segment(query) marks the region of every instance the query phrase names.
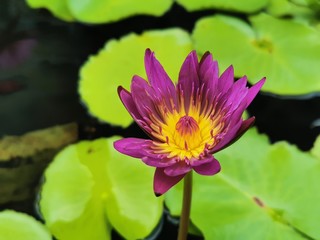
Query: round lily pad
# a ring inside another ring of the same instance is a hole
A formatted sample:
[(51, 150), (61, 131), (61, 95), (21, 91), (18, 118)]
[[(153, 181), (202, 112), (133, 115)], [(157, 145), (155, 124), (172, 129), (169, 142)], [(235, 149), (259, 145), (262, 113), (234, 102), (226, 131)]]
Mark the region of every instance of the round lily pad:
[(209, 50), (218, 61), (221, 69), (226, 69), (230, 64), (234, 65), (235, 73), (237, 77), (247, 75), (251, 83), (255, 83), (264, 76), (268, 78), (262, 90), (277, 94), (290, 95), (306, 94), (320, 90), (320, 83), (319, 79), (320, 71), (319, 65), (320, 47), (320, 32), (313, 28), (303, 23), (296, 22), (292, 19), (278, 19), (266, 14), (259, 15), (250, 17), (251, 26), (242, 20), (233, 17), (218, 15), (201, 19), (197, 23), (192, 36), (193, 36), (195, 47), (199, 54)]
[(32, 217), (26, 214), (9, 210), (4, 211), (0, 212), (0, 238), (6, 240), (52, 240), (51, 236), (48, 230), (41, 223), (37, 221)]
[[(263, 239), (277, 240), (290, 239), (318, 239), (320, 235), (320, 230), (317, 224), (320, 212), (318, 184), (320, 180), (320, 165), (318, 160), (314, 158), (308, 153), (304, 153), (284, 141), (270, 146), (266, 137), (259, 134), (253, 129), (248, 132), (236, 143), (215, 156), (220, 162), (222, 166), (222, 171), (213, 177), (200, 176), (195, 173), (191, 214), (191, 220), (200, 230), (206, 239), (244, 239), (248, 240)], [(166, 203), (173, 215), (180, 215), (181, 184), (166, 194)]]
[(232, 0), (214, 0), (216, 1), (208, 0), (177, 0), (178, 3), (184, 7), (189, 11), (199, 10), (206, 9), (219, 9), (233, 11), (248, 13), (256, 12), (266, 6), (268, 2), (268, 0), (244, 0), (240, 1)]
[(152, 188), (152, 181), (153, 169), (146, 166), (138, 160), (123, 155), (115, 151), (112, 144), (116, 138), (110, 139), (100, 139), (93, 141), (85, 141), (69, 146), (60, 152), (45, 172), (45, 180), (41, 193), (40, 208), (47, 226), (57, 239), (76, 239), (80, 240), (93, 239), (106, 240), (111, 239), (111, 228), (114, 228), (127, 239), (141, 239), (149, 235), (159, 222), (163, 209), (162, 203), (163, 199), (155, 197)]
[(108, 41), (103, 49), (95, 56), (91, 56), (81, 69), (80, 76), (79, 92), (82, 100), (88, 108), (89, 112), (100, 119), (114, 125), (118, 125), (126, 127), (133, 121), (118, 96), (117, 89), (120, 85), (127, 89), (130, 89), (130, 85), (133, 75), (138, 75), (146, 78), (144, 66), (144, 54), (147, 47), (154, 51), (157, 57), (173, 80), (177, 80), (179, 70), (184, 59), (192, 49), (192, 44), (188, 33), (180, 29), (168, 29), (162, 30), (147, 31), (139, 35), (132, 33), (123, 37), (119, 40), (112, 40)]

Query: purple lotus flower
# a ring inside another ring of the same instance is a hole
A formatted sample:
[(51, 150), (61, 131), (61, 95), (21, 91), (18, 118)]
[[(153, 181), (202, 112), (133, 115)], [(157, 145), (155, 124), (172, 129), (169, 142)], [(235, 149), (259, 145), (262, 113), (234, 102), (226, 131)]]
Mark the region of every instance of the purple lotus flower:
[(125, 138), (115, 142), (113, 147), (122, 153), (137, 158), (141, 158), (145, 164), (156, 167), (154, 178), (154, 191), (157, 196), (162, 195), (181, 180), (189, 171), (194, 170), (201, 175), (214, 175), (220, 171), (220, 164), (212, 155), (236, 141), (254, 122), (254, 116), (244, 121), (241, 115), (258, 93), (266, 79), (263, 79), (249, 89), (246, 85), (247, 81), (246, 75), (235, 82), (233, 69), (231, 65), (219, 78), (217, 62), (213, 60), (210, 53), (205, 53), (199, 64), (196, 52), (192, 51), (185, 60), (181, 68), (177, 85), (173, 83), (153, 54), (148, 48), (145, 54), (145, 65), (148, 81), (138, 76), (133, 77), (131, 85), (131, 93), (120, 86), (118, 92), (122, 102), (138, 125), (149, 135), (151, 139)]

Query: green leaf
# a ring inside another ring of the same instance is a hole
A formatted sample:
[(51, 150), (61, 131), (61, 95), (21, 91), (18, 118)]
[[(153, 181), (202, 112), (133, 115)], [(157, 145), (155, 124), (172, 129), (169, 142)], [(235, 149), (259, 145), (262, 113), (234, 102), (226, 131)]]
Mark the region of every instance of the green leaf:
[(153, 169), (146, 166), (138, 160), (127, 157), (115, 151), (113, 147), (113, 139), (101, 139), (93, 141), (85, 141), (69, 146), (58, 154), (45, 173), (45, 181), (41, 193), (40, 208), (47, 225), (57, 239), (97, 239), (106, 240), (111, 239), (110, 231), (112, 226), (127, 239), (140, 239), (149, 235), (158, 223), (162, 213), (162, 199), (154, 196), (152, 189), (152, 177)]
[(49, 0), (51, 1), (43, 0), (26, 0), (27, 4), (32, 8), (46, 8), (51, 11), (54, 16), (61, 19), (65, 21), (72, 21), (75, 19), (74, 18), (71, 13), (68, 6), (68, 0)]
[(52, 12), (56, 17), (66, 21), (71, 21), (75, 20), (87, 23), (105, 23), (112, 22), (135, 15), (143, 14), (147, 15), (160, 16), (164, 14), (170, 8), (173, 3), (173, 0), (147, 0), (149, 1), (141, 0), (107, 0), (109, 1), (101, 0), (52, 0), (48, 1), (44, 0), (27, 0), (28, 5), (33, 8), (46, 8)]
[(312, 15), (312, 9), (308, 7), (308, 6), (307, 2), (303, 0), (300, 2), (297, 1), (296, 4), (294, 1), (284, 0), (270, 0), (266, 10), (268, 13), (274, 16), (287, 16), (289, 15), (297, 17), (306, 17), (310, 18)]
[(91, 114), (102, 120), (115, 125), (128, 126), (132, 121), (132, 119), (120, 100), (117, 93), (117, 87), (120, 85), (129, 90), (131, 81), (133, 75), (146, 76), (144, 68), (144, 53), (146, 48), (149, 48), (155, 52), (157, 57), (173, 80), (177, 79), (179, 70), (184, 59), (192, 49), (192, 45), (188, 33), (180, 29), (168, 29), (162, 30), (147, 31), (140, 35), (132, 33), (123, 37), (119, 40), (112, 40), (108, 41), (103, 49), (95, 56), (91, 56), (83, 66), (80, 73), (80, 78), (79, 91), (82, 99), (87, 106)]
[(78, 20), (83, 22), (92, 23), (104, 23), (116, 21), (131, 16), (140, 14), (144, 14), (158, 16), (163, 15), (171, 6), (174, 0), (147, 0), (149, 1), (141, 0), (107, 0), (109, 1), (101, 0), (68, 0), (68, 5), (73, 16)]
[[(106, 240), (110, 239), (110, 228), (105, 218), (104, 207), (102, 203), (102, 196), (97, 196), (99, 185), (95, 180), (101, 173), (93, 174), (87, 166), (82, 163), (82, 161), (88, 162), (92, 165), (101, 165), (104, 163), (108, 149), (104, 150), (101, 146), (105, 145), (105, 140), (100, 140), (91, 145), (90, 142), (83, 142), (76, 145), (72, 145), (66, 148), (57, 155), (54, 160), (45, 172), (45, 182), (42, 188), (40, 205), (41, 211), (45, 220), (46, 224), (56, 238), (61, 239), (79, 239), (77, 240), (96, 239)], [(94, 147), (101, 147), (102, 150), (94, 152), (90, 149)], [(88, 150), (88, 154), (83, 154), (84, 149)], [(103, 177), (100, 182), (103, 183), (104, 179)], [(100, 167), (101, 172), (105, 169)]]
[(291, 95), (304, 94), (320, 90), (320, 80), (319, 82), (320, 68), (318, 67), (320, 52), (320, 32), (304, 24), (288, 19), (283, 20), (275, 18), (265, 14), (261, 14), (250, 18), (252, 27), (243, 21), (236, 18), (219, 15), (212, 17), (203, 18), (197, 22), (193, 35), (196, 50), (201, 54), (208, 50), (212, 52), (214, 56), (218, 61), (222, 70), (233, 64), (235, 69), (235, 76), (240, 77), (247, 74), (251, 83), (256, 82), (264, 76), (268, 78), (262, 90), (278, 94), (286, 94)]
[(163, 212), (163, 199), (161, 198), (155, 197), (153, 190), (153, 180), (154, 168), (146, 165), (141, 160), (131, 158), (116, 151), (113, 147), (113, 143), (116, 138), (108, 139), (110, 152), (110, 156), (108, 164), (108, 175), (110, 179), (111, 189), (111, 193), (107, 201), (106, 207), (109, 220), (115, 229), (123, 235), (127, 239), (143, 239), (156, 227)]
[[(320, 163), (308, 153), (300, 152), (295, 146), (282, 142), (270, 146), (265, 136), (260, 136), (254, 128), (247, 133), (236, 143), (215, 156), (220, 162), (223, 170), (215, 176), (210, 177), (195, 175), (191, 215), (191, 220), (202, 232), (206, 239), (244, 239), (248, 240), (263, 239), (277, 240), (290, 239), (319, 239), (320, 231), (317, 224), (320, 213), (318, 184), (320, 180)], [(169, 191), (166, 197), (166, 203), (173, 215), (178, 215), (180, 212), (181, 184)]]
[(206, 9), (220, 9), (224, 10), (241, 12), (248, 13), (256, 12), (266, 6), (268, 2), (268, 0), (244, 0), (240, 1), (232, 0), (214, 0), (216, 1), (208, 0), (196, 0), (198, 1), (190, 0), (177, 0), (178, 3), (184, 7), (189, 11), (199, 10)]
[(51, 240), (51, 236), (47, 229), (39, 222), (30, 216), (26, 214), (17, 212), (10, 210), (5, 210), (0, 213), (0, 233), (1, 239), (8, 240)]
[(320, 136), (318, 136), (315, 141), (313, 146), (311, 150), (311, 154), (320, 160)]

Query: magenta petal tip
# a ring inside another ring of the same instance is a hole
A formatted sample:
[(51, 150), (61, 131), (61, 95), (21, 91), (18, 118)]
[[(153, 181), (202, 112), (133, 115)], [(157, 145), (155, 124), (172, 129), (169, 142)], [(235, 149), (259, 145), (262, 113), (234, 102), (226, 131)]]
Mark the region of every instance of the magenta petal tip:
[(155, 174), (154, 175), (154, 179), (153, 186), (155, 195), (158, 197), (162, 195), (167, 192), (170, 188), (177, 184), (185, 175), (185, 174), (180, 175), (176, 176), (169, 176), (164, 173), (164, 168), (156, 168)]

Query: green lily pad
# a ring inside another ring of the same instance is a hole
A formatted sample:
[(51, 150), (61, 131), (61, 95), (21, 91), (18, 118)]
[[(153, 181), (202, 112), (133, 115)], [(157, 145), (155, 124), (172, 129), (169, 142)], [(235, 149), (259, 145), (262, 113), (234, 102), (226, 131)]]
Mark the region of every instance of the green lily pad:
[(173, 0), (163, 0), (159, 1), (155, 0), (147, 0), (149, 1), (141, 0), (107, 0), (109, 1), (101, 0), (52, 0), (48, 1), (44, 0), (27, 0), (28, 5), (33, 8), (46, 8), (51, 11), (53, 15), (65, 21), (72, 21), (76, 20), (81, 22), (90, 23), (104, 23), (116, 21), (135, 15), (143, 14), (157, 16), (161, 16), (170, 8), (173, 3)]
[(266, 6), (268, 2), (268, 0), (244, 0), (240, 1), (234, 0), (214, 0), (216, 1), (208, 0), (177, 0), (178, 3), (184, 7), (189, 11), (199, 10), (206, 9), (219, 9), (233, 11), (248, 13), (256, 12)]
[(10, 210), (6, 210), (1, 212), (0, 213), (0, 233), (1, 239), (10, 240), (52, 240), (51, 236), (48, 230), (39, 222), (30, 216), (26, 214), (17, 212)]
[(92, 23), (104, 23), (116, 21), (133, 15), (144, 14), (150, 15), (159, 16), (163, 15), (169, 9), (173, 3), (173, 0), (147, 0), (149, 1), (141, 0), (107, 0), (109, 1), (101, 0), (68, 0), (68, 5), (73, 16), (78, 20), (83, 22)]
[(280, 0), (270, 0), (266, 10), (268, 13), (274, 16), (287, 16), (289, 15), (297, 17), (306, 17), (310, 18), (312, 15), (312, 9), (308, 6), (308, 2), (304, 0), (300, 1)]
[(43, 0), (26, 0), (27, 4), (32, 8), (46, 8), (51, 11), (54, 16), (68, 22), (74, 20), (74, 18), (71, 13), (68, 6), (68, 0), (49, 0), (51, 1)]
[(138, 160), (124, 156), (115, 151), (112, 144), (115, 138), (110, 139), (100, 139), (93, 141), (85, 141), (69, 146), (59, 153), (45, 172), (45, 182), (42, 188), (40, 204), (40, 208), (47, 226), (57, 239), (97, 239), (106, 240), (111, 239), (111, 228), (114, 228), (127, 239), (140, 239), (146, 237), (155, 228), (162, 214), (162, 199), (154, 196), (152, 189), (152, 169), (145, 166)]
[(125, 239), (142, 239), (151, 233), (149, 231), (154, 229), (158, 223), (163, 213), (163, 198), (156, 198), (153, 191), (153, 182), (154, 168), (148, 166), (142, 163), (140, 160), (129, 157), (118, 152), (113, 147), (113, 143), (116, 138), (113, 138), (108, 140), (110, 152), (108, 164), (108, 174), (112, 188), (106, 204), (106, 209), (108, 217), (113, 227), (125, 237)]
[(188, 33), (180, 29), (168, 29), (162, 30), (147, 31), (139, 35), (132, 33), (123, 37), (119, 40), (112, 40), (108, 41), (103, 49), (96, 56), (91, 56), (83, 66), (80, 73), (80, 78), (79, 91), (81, 98), (88, 108), (90, 113), (102, 120), (114, 125), (128, 126), (132, 121), (132, 119), (120, 100), (117, 93), (117, 87), (121, 85), (129, 90), (131, 81), (133, 75), (138, 75), (146, 78), (144, 66), (144, 53), (146, 48), (149, 48), (155, 52), (157, 57), (173, 80), (177, 79), (179, 70), (183, 61), (187, 55), (192, 49), (192, 44)]
[[(91, 238), (105, 240), (111, 239), (110, 232), (110, 228), (105, 218), (104, 207), (102, 204), (102, 198), (94, 195), (97, 191), (98, 185), (95, 181), (95, 177), (88, 167), (81, 163), (82, 156), (77, 152), (85, 147), (89, 150), (92, 144), (84, 142), (77, 145), (71, 145), (60, 152), (45, 172), (45, 181), (41, 193), (40, 208), (47, 226), (56, 238), (61, 239), (76, 239), (83, 240)], [(104, 162), (108, 149), (104, 151), (100, 151), (91, 155), (90, 158), (84, 155), (85, 160), (89, 161), (96, 164)], [(100, 141), (95, 144), (100, 145), (104, 143)], [(102, 172), (105, 168), (100, 168)], [(105, 181), (102, 177), (101, 182)]]
[[(314, 158), (308, 153), (301, 152), (295, 147), (283, 141), (270, 146), (266, 137), (258, 134), (255, 129), (251, 129), (238, 142), (216, 155), (222, 166), (222, 172), (212, 177), (195, 175), (191, 214), (191, 220), (201, 231), (207, 239), (244, 239), (249, 240), (264, 239), (268, 240), (299, 239), (320, 239), (320, 230), (317, 224), (320, 213), (319, 199), (320, 195), (318, 184), (320, 180), (320, 165), (318, 160)], [(166, 203), (173, 215), (180, 215), (181, 184), (166, 193)]]
[(196, 50), (201, 54), (208, 50), (212, 52), (214, 56), (218, 61), (222, 70), (233, 64), (235, 69), (235, 75), (239, 77), (247, 75), (251, 83), (256, 82), (263, 77), (267, 77), (267, 81), (263, 88), (264, 91), (280, 94), (294, 95), (311, 93), (320, 90), (320, 83), (319, 79), (320, 71), (319, 65), (320, 47), (320, 32), (313, 28), (302, 23), (296, 22), (291, 19), (277, 19), (265, 14), (261, 14), (256, 16), (250, 17), (252, 27), (245, 22), (237, 18), (219, 15), (211, 17), (204, 18), (198, 21), (194, 30), (193, 35)]

